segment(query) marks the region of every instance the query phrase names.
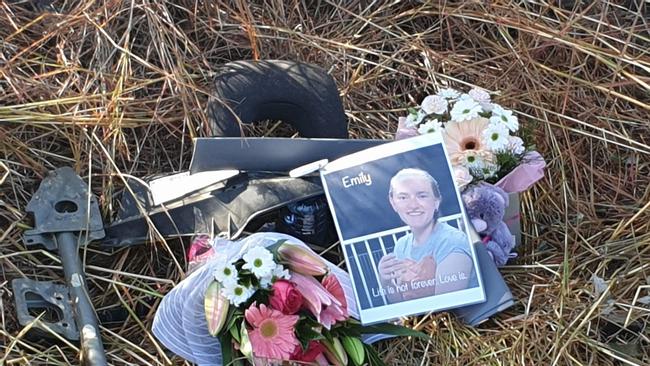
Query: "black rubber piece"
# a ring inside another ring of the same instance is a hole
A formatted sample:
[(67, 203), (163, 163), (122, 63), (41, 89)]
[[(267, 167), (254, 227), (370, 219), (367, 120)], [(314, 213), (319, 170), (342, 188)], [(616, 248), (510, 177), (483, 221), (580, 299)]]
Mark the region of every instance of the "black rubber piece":
[(348, 138), (347, 121), (335, 82), (332, 77), (319, 67), (307, 64), (288, 61), (270, 60), (266, 61), (238, 61), (225, 64), (215, 79), (215, 96), (210, 98), (207, 111), (212, 136), (237, 137), (242, 136), (239, 122), (249, 123), (265, 120), (281, 120), (292, 125), (302, 137), (315, 138)]

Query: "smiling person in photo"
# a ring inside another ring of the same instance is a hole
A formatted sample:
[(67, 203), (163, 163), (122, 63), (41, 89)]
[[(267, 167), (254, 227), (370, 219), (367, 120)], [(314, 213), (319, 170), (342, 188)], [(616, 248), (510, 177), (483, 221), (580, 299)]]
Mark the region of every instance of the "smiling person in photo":
[(465, 233), (443, 222), (438, 222), (440, 207), (442, 199), (437, 182), (429, 173), (420, 169), (409, 168), (400, 170), (390, 181), (389, 198), (392, 207), (404, 223), (409, 226), (410, 232), (397, 241), (393, 252), (382, 257), (378, 266), (382, 287), (392, 286), (402, 289), (389, 295), (388, 299), (391, 303), (461, 290), (476, 286), (476, 279), (469, 244)]

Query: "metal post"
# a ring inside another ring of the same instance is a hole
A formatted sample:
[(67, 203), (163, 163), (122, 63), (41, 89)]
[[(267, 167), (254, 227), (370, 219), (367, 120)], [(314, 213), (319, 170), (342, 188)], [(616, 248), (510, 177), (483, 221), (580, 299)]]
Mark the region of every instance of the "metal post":
[(95, 312), (86, 290), (85, 276), (78, 253), (77, 237), (72, 232), (63, 232), (55, 234), (59, 253), (63, 266), (66, 284), (68, 285), (70, 297), (75, 315), (75, 321), (80, 333), (81, 348), (83, 353), (82, 360), (83, 362), (93, 366), (102, 366), (107, 365), (105, 354), (99, 331), (98, 323)]

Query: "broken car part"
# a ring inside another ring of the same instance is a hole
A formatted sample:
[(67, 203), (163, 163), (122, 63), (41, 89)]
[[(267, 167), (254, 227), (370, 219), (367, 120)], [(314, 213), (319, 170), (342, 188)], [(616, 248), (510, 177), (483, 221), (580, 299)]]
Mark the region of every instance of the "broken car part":
[[(41, 310), (55, 313), (54, 319), (41, 319), (44, 326), (68, 339), (80, 341), (83, 363), (95, 366), (107, 364), (96, 315), (88, 293), (84, 272), (78, 250), (90, 242), (104, 237), (103, 225), (96, 198), (89, 191), (87, 186), (71, 168), (63, 167), (50, 172), (43, 181), (27, 206), (27, 211), (34, 215), (34, 229), (25, 232), (24, 241), (27, 246), (41, 245), (50, 250), (57, 250), (63, 267), (66, 286), (24, 279), (13, 279), (12, 286), (15, 291), (16, 307), (20, 324), (24, 326), (36, 320), (33, 314)], [(69, 315), (73, 313), (74, 323)], [(40, 327), (38, 322), (35, 327)]]
[[(157, 199), (154, 191), (142, 181), (133, 179), (127, 181), (129, 188), (122, 193), (117, 219), (107, 226), (103, 245), (111, 247), (128, 246), (143, 243), (152, 238), (148, 221), (152, 222), (158, 232), (165, 238), (191, 236), (199, 233), (212, 234), (226, 233), (231, 240), (237, 239), (247, 227), (251, 232), (261, 227), (255, 222), (270, 221), (280, 221), (280, 228), (294, 228), (295, 213), (287, 219), (288, 211), (278, 212), (280, 208), (319, 196), (324, 197), (321, 181), (317, 175), (294, 178), (286, 176), (288, 171), (301, 165), (325, 158), (332, 160), (385, 142), (381, 140), (300, 139), (263, 138), (201, 138), (196, 140), (189, 175), (178, 175), (176, 186), (187, 186), (182, 181), (198, 174), (222, 170), (229, 172), (248, 171), (234, 175), (230, 174), (212, 184), (173, 199)], [(285, 232), (317, 245), (324, 244), (331, 236), (317, 229), (323, 226), (314, 226), (306, 229)], [(323, 212), (318, 204), (310, 210)], [(199, 220), (197, 214), (212, 221)], [(206, 223), (197, 228), (197, 223)], [(301, 233), (311, 233), (304, 237)], [(160, 205), (155, 202), (166, 201)], [(166, 197), (175, 197), (168, 193)]]
[(256, 171), (279, 172), (286, 176), (290, 170), (324, 159), (330, 161), (389, 141), (383, 140), (356, 140), (325, 138), (312, 139), (298, 138), (294, 139), (280, 138), (217, 138), (198, 138), (194, 140), (194, 146), (193, 155), (189, 170), (191, 174), (208, 171), (233, 169), (243, 171)]
[[(112, 247), (128, 246), (142, 243), (152, 238), (148, 221), (152, 222), (158, 232), (165, 238), (187, 236), (193, 236), (200, 233), (227, 233), (230, 239), (236, 239), (250, 222), (266, 213), (272, 212), (291, 203), (324, 194), (318, 177), (308, 177), (297, 179), (270, 173), (241, 173), (239, 175), (218, 183), (213, 187), (186, 197), (158, 206), (154, 206), (147, 188), (134, 181), (128, 183), (137, 197), (133, 197), (128, 190), (123, 191), (122, 210), (117, 219), (106, 227), (106, 236), (101, 244)], [(136, 201), (146, 210), (144, 215), (139, 212)], [(197, 215), (208, 220), (198, 220)]]

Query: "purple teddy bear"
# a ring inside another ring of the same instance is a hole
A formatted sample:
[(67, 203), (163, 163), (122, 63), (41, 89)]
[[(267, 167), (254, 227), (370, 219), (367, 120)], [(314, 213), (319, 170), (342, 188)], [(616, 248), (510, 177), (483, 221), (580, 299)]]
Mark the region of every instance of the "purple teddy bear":
[(515, 245), (515, 241), (505, 222), (503, 221), (505, 210), (509, 203), (508, 196), (501, 188), (485, 183), (469, 187), (462, 195), (468, 217), (469, 217), (474, 228), (481, 238), (487, 249), (498, 267), (505, 264), (511, 256), (516, 256), (510, 254)]

